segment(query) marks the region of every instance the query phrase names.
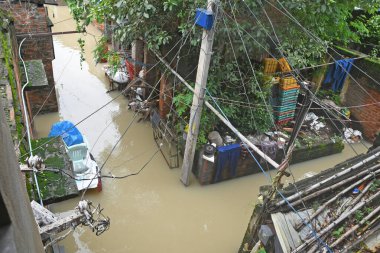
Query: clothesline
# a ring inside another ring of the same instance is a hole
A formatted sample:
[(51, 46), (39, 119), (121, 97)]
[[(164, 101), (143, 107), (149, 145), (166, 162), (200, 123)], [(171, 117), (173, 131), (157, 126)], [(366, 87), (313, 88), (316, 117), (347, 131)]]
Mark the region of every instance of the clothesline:
[[(302, 68), (294, 70), (293, 69), (293, 73), (294, 71), (303, 70), (315, 68), (325, 66), (331, 65), (336, 63), (336, 61), (332, 62), (331, 62), (323, 64), (312, 66)], [(355, 60), (367, 58), (369, 58), (372, 56), (366, 55), (364, 56), (362, 56), (354, 58), (349, 58)]]

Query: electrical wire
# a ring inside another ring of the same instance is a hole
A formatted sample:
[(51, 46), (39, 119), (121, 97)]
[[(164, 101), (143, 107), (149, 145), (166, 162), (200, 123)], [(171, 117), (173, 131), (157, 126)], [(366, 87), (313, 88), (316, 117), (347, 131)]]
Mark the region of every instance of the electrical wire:
[[(243, 79), (241, 70), (240, 69), (235, 51), (234, 47), (232, 43), (231, 37), (224, 17), (222, 17), (227, 33), (228, 39), (234, 58), (240, 79), (244, 92), (244, 94), (249, 104), (251, 103), (249, 98), (247, 92)], [(251, 123), (253, 120), (253, 124), (257, 130), (257, 126), (255, 121), (254, 118), (252, 110), (250, 110), (251, 116)], [(211, 98), (213, 99), (212, 96)]]
[[(123, 90), (123, 91), (106, 103), (91, 113), (75, 124), (72, 128), (77, 126), (82, 123), (86, 120), (91, 117), (98, 112), (117, 99), (127, 90), (128, 86)], [(33, 151), (53, 141), (61, 136), (66, 133), (66, 132), (71, 130), (71, 128), (65, 132), (45, 142), (37, 147), (33, 149)], [(175, 47), (185, 38), (181, 38), (181, 39), (177, 41), (173, 47), (164, 55), (164, 58), (168, 56)], [(152, 70), (153, 68), (157, 66), (160, 62), (158, 61), (157, 63), (145, 72), (145, 74)], [(25, 154), (20, 157), (21, 158), (22, 158), (26, 156), (28, 154)], [(192, 28), (190, 28), (188, 33), (191, 33)], [(195, 27), (195, 23), (194, 21), (194, 25)]]
[[(315, 230), (310, 224), (310, 221), (309, 223), (305, 221), (299, 213), (291, 204), (283, 194), (277, 189), (276, 188), (277, 193), (283, 198), (288, 205), (296, 214), (301, 220), (304, 224), (304, 225), (308, 227), (312, 233), (316, 238), (318, 240), (326, 247), (328, 251), (332, 253), (331, 249), (328, 246), (317, 234)], [(247, 149), (251, 156), (259, 167), (263, 173), (270, 183), (272, 182), (270, 174), (269, 174), (265, 171), (252, 152), (246, 145), (247, 144), (243, 144)], [(223, 115), (225, 115), (222, 111)]]
[[(291, 20), (302, 28), (311, 38), (320, 43), (327, 49), (329, 48), (336, 53), (341, 56), (333, 47), (330, 47), (324, 42), (314, 34), (303, 26), (283, 5), (279, 0), (276, 0), (279, 5), (283, 8), (286, 13), (279, 9), (273, 4), (269, 1), (267, 0), (263, 0), (265, 1)], [(344, 72), (346, 72), (348, 76), (350, 76), (353, 81), (370, 97), (373, 101), (378, 102), (372, 95), (365, 90), (362, 86), (345, 68), (343, 68), (341, 64), (337, 62), (338, 65), (342, 68)], [(361, 69), (353, 63), (351, 64), (354, 66), (377, 84), (380, 85), (380, 82), (377, 81), (367, 73)], [(333, 55), (331, 55), (326, 49), (326, 53), (336, 61), (336, 60)]]
[[(128, 131), (130, 128), (136, 117), (138, 113), (138, 111), (136, 111), (130, 123), (124, 132), (113, 146), (106, 159), (103, 163), (99, 170), (98, 174), (101, 174), (101, 172), (107, 162), (114, 151), (116, 147)], [(164, 75), (161, 76), (161, 77), (155, 85), (154, 88), (146, 100), (149, 101), (149, 100), (153, 94), (153, 91), (158, 88), (157, 87)], [(89, 187), (92, 182), (97, 176), (98, 175), (95, 175), (90, 182), (83, 192), (81, 198), (82, 200), (84, 196)], [(189, 36), (186, 36), (184, 41), (175, 55), (179, 54), (186, 41), (188, 37)], [(138, 175), (143, 168), (144, 168), (147, 164), (137, 173), (134, 175)], [(178, 41), (172, 49), (177, 46), (179, 41)], [(175, 60), (176, 55), (172, 60), (171, 63)], [(167, 53), (167, 55), (169, 54), (171, 50)], [(159, 61), (155, 64), (156, 66), (159, 62)], [(191, 28), (189, 33), (188, 34), (190, 33), (192, 28)], [(158, 149), (155, 154), (159, 151)], [(195, 25), (196, 21), (195, 23), (194, 21), (194, 27)], [(119, 94), (123, 94), (123, 91), (122, 93)], [(123, 177), (124, 178), (127, 176)]]
[[(322, 108), (320, 109), (324, 110), (329, 119), (333, 124), (337, 130), (341, 133), (341, 135), (345, 138), (346, 142), (350, 144), (350, 146), (356, 154), (357, 156), (358, 154), (358, 152), (357, 152), (346, 138), (344, 134), (337, 126), (332, 120), (330, 116), (328, 111), (326, 111), (326, 109), (330, 109), (332, 108), (328, 108), (327, 105), (325, 105), (323, 101), (319, 100), (311, 91), (309, 91), (315, 98), (317, 100), (322, 104)], [(361, 140), (362, 145), (368, 149), (368, 148)], [(342, 120), (340, 120), (341, 124), (342, 124), (347, 128)], [(272, 24), (268, 15), (266, 15), (270, 22)], [(263, 10), (266, 14), (266, 12), (263, 6), (262, 7)], [(335, 115), (336, 118), (339, 119), (340, 119), (340, 117)], [(273, 24), (272, 27), (274, 30)], [(340, 113), (339, 111), (338, 113)]]
[[(273, 25), (266, 12), (265, 11), (264, 9), (264, 11), (265, 13), (267, 17), (269, 22), (270, 22), (271, 26), (276, 37), (278, 43), (280, 43), (276, 33), (274, 29)], [(295, 183), (295, 179), (293, 174), (291, 170), (290, 170), (293, 180)], [(305, 208), (306, 208), (306, 206), (301, 197), (301, 202), (302, 202)], [(284, 58), (285, 58), (282, 52), (280, 50), (280, 52)], [(271, 37), (268, 33), (268, 37), (271, 38)], [(275, 41), (274, 42), (272, 38), (273, 43), (276, 44)], [(257, 21), (261, 24), (259, 20)], [(235, 20), (236, 23), (236, 18), (234, 18)], [(254, 15), (252, 11), (250, 10), (252, 13)], [(297, 189), (296, 189), (297, 191), (299, 190)], [(248, 5), (247, 7), (249, 8)], [(265, 28), (264, 29), (266, 32)]]
[(54, 21), (53, 25), (57, 25), (57, 24), (71, 20), (73, 20), (73, 18), (71, 17), (69, 18), (55, 22)]
[(109, 175), (103, 175), (100, 177), (105, 178), (120, 179), (124, 179), (129, 177), (139, 175), (142, 170), (149, 164), (160, 150), (160, 148), (158, 148), (146, 163), (136, 172), (129, 174), (121, 176)]
[[(24, 119), (26, 127), (28, 143), (29, 147), (29, 153), (32, 158), (33, 154), (33, 153), (31, 141), (31, 137), (29, 125), (29, 118), (25, 100), (24, 95), (24, 90), (29, 83), (29, 79), (28, 74), (26, 67), (25, 62), (22, 56), (21, 51), (22, 46), (26, 38), (24, 38), (21, 42), (18, 49), (19, 57), (22, 62), (22, 64), (24, 71), (26, 79), (26, 83), (22, 86), (21, 93), (21, 98), (23, 106), (23, 110), (25, 119)], [(33, 176), (35, 185), (36, 185), (38, 196), (40, 201), (40, 205), (43, 206), (43, 201), (38, 181), (36, 175), (36, 174), (33, 170)]]
[[(37, 112), (33, 117), (31, 121), (31, 123), (32, 125), (35, 119), (39, 114), (43, 108), (50, 97), (53, 91), (56, 87), (56, 84), (54, 84), (50, 90), (48, 94), (44, 100), (44, 101)], [(74, 51), (73, 51), (70, 58), (65, 65), (59, 76), (59, 77), (55, 83), (59, 83), (58, 82), (61, 78), (66, 68), (71, 61), (72, 57), (73, 57)], [(20, 146), (22, 141), (25, 137), (27, 133), (27, 131), (25, 131), (22, 137), (19, 141), (17, 145), (15, 145), (15, 150), (18, 150)]]
[[(344, 134), (341, 130), (332, 120), (333, 120), (329, 115), (329, 111), (326, 110), (328, 110), (332, 111), (332, 108), (329, 108), (324, 102), (320, 100), (310, 91), (309, 91), (315, 98), (313, 99), (319, 101), (320, 104), (322, 108), (321, 108), (325, 113), (328, 117), (330, 121), (338, 132), (342, 135), (345, 140), (349, 145), (356, 155), (358, 155), (358, 153), (353, 146), (347, 139)], [(332, 113), (337, 120), (346, 128), (347, 128), (344, 121), (338, 116), (334, 113)], [(361, 140), (360, 139), (361, 144), (366, 148), (368, 149), (367, 145)], [(265, 13), (265, 9), (263, 5), (262, 8)], [(342, 114), (341, 112), (337, 111), (336, 111), (337, 113)], [(270, 20), (269, 16), (267, 14), (267, 18)], [(292, 72), (291, 74), (294, 76)], [(273, 26), (272, 27), (274, 30)], [(278, 45), (277, 46), (279, 49)]]
[[(297, 20), (293, 17), (296, 21), (295, 22), (297, 23), (306, 30), (310, 33), (309, 31), (300, 24), (299, 24), (298, 20)], [(321, 41), (319, 38), (314, 35), (313, 34), (313, 38), (318, 42), (318, 40)], [(314, 97), (322, 103), (324, 104), (323, 102), (318, 99), (315, 95), (314, 93), (313, 95)], [(363, 144), (365, 148), (368, 148), (364, 143), (361, 139), (362, 146)], [(345, 126), (347, 128), (344, 121), (341, 121), (341, 124)], [(351, 144), (350, 147), (354, 150), (353, 146)], [(334, 59), (335, 59), (330, 53), (329, 55)], [(358, 83), (358, 84), (363, 90), (363, 87)], [(340, 119), (340, 117), (338, 116), (335, 117), (338, 119)], [(326, 107), (322, 109), (331, 109)], [(365, 92), (369, 95), (370, 95), (366, 90)], [(375, 103), (379, 103), (379, 102), (375, 100)], [(353, 79), (353, 80), (357, 83), (357, 81)], [(341, 132), (337, 127), (336, 126), (337, 130), (339, 130)], [(336, 127), (335, 123), (331, 122), (335, 125)], [(283, 13), (284, 12), (281, 12), (285, 15), (287, 15)], [(262, 8), (263, 9), (264, 9), (263, 5)], [(276, 9), (280, 11), (282, 10)], [(356, 150), (355, 153), (357, 154)], [(351, 78), (353, 78), (352, 75)], [(329, 114), (327, 113), (326, 113), (327, 115)], [(278, 0), (276, 1), (279, 2)], [(272, 3), (271, 5), (273, 6)], [(294, 76), (293, 73), (292, 75)], [(350, 144), (349, 141), (348, 143)], [(316, 38), (318, 39), (315, 39)]]
[[(272, 57), (276, 59), (278, 59), (269, 51), (259, 42), (248, 32), (243, 28), (242, 27), (238, 27), (243, 31), (259, 45)], [(294, 73), (294, 72), (289, 73), (299, 82), (302, 81), (304, 81), (302, 77), (301, 80), (298, 75), (297, 77)], [(231, 19), (234, 19), (227, 14), (225, 15)], [(276, 46), (276, 41), (275, 43), (273, 39), (272, 41)], [(345, 124), (342, 120), (342, 125), (346, 125)], [(365, 145), (363, 142), (362, 144), (365, 146)], [(287, 59), (286, 56), (285, 59)], [(298, 74), (300, 74), (299, 72)], [(352, 146), (351, 148), (353, 148)]]

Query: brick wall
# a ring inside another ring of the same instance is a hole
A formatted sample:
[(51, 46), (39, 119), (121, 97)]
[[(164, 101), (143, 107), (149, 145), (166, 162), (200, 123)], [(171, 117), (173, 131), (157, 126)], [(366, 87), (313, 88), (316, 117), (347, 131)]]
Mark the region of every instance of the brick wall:
[[(14, 20), (14, 25), (16, 34), (43, 33), (52, 32), (47, 21), (47, 13), (45, 7), (39, 7), (35, 4), (21, 3), (23, 4), (13, 4), (11, 9)], [(45, 69), (46, 75), (48, 79), (49, 85), (54, 85), (54, 79), (52, 67), (52, 60), (55, 58), (54, 53), (52, 36), (45, 36), (43, 37), (35, 37), (31, 38), (27, 37), (23, 44), (21, 52), (24, 60), (42, 59)], [(22, 37), (18, 37), (16, 42), (20, 43), (23, 39)]]
[[(355, 61), (355, 65), (359, 68), (353, 66), (350, 73), (352, 77), (348, 77), (345, 84), (344, 93), (342, 94), (343, 100), (343, 104), (346, 106), (360, 106), (355, 108), (350, 108), (352, 119), (355, 120), (360, 121), (360, 126), (356, 126), (362, 131), (365, 138), (370, 141), (373, 141), (375, 135), (380, 129), (380, 104), (372, 104), (380, 101), (380, 86), (371, 79), (372, 76), (376, 80), (380, 80), (380, 64), (366, 59), (364, 59)], [(370, 77), (361, 72), (358, 68), (366, 72)]]
[[(40, 88), (33, 90), (29, 90), (25, 92), (26, 103), (28, 108), (30, 119), (37, 113), (47, 97), (48, 97), (43, 107), (39, 113), (55, 112), (58, 111), (58, 105), (54, 85), (55, 85), (53, 71), (52, 61), (55, 57), (52, 36), (45, 36), (41, 37), (27, 37), (22, 46), (21, 51), (22, 56), (25, 61), (32, 60), (41, 59), (43, 63), (48, 82), (48, 87)], [(51, 32), (51, 28), (48, 25), (48, 16), (45, 7), (27, 3), (20, 4), (12, 4), (10, 9), (14, 18), (14, 34), (43, 33)], [(18, 58), (18, 44), (20, 44), (24, 37), (17, 37), (13, 43), (15, 57)], [(20, 83), (20, 81), (16, 71), (16, 77)], [(24, 71), (22, 67), (19, 71)], [(15, 68), (18, 68), (17, 63)]]
[[(27, 91), (25, 91), (25, 95), (26, 101), (28, 108), (30, 117), (33, 118), (40, 109), (41, 108), (40, 114), (51, 112), (55, 112), (58, 111), (58, 106), (57, 104), (55, 88), (50, 86), (45, 88)], [(44, 103), (45, 99), (46, 101), (44, 105)]]

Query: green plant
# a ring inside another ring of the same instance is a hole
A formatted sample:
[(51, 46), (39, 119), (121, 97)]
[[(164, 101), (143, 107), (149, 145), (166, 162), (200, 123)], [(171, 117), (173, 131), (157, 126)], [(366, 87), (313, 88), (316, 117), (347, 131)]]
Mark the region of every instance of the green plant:
[(266, 251), (264, 247), (260, 247), (258, 251), (256, 252), (259, 253), (266, 253)]
[(315, 211), (319, 208), (321, 204), (317, 201), (314, 201), (312, 205), (312, 209)]
[(333, 231), (332, 234), (335, 238), (339, 238), (343, 233), (345, 228), (343, 226), (339, 228), (338, 229)]
[(340, 136), (335, 134), (331, 137), (330, 138), (333, 143), (343, 143), (343, 138)]
[(96, 63), (98, 63), (106, 59), (107, 59), (108, 55), (108, 46), (107, 42), (109, 37), (103, 36), (98, 42), (94, 50), (93, 49), (94, 59)]
[(364, 213), (367, 214), (371, 213), (373, 210), (373, 208), (371, 207), (364, 207)]
[(378, 187), (380, 186), (380, 180), (376, 179), (371, 185), (369, 189), (369, 191), (374, 192), (376, 192)]
[(335, 92), (332, 90), (328, 90), (322, 89), (318, 91), (317, 96), (318, 98), (322, 99), (326, 99), (326, 98), (331, 100), (337, 105), (341, 105), (341, 101), (340, 94), (339, 92)]
[(364, 212), (360, 210), (357, 210), (355, 213), (355, 218), (357, 222), (360, 222), (364, 217)]
[(79, 45), (80, 49), (80, 65), (82, 70), (82, 64), (85, 60), (84, 54), (85, 52), (84, 48), (85, 44), (85, 41), (83, 39), (79, 38), (77, 41)]
[[(203, 145), (208, 142), (207, 136), (210, 131), (214, 130), (215, 126), (218, 121), (217, 117), (212, 113), (208, 111), (208, 110), (205, 106), (202, 111), (200, 122), (200, 128), (197, 143), (199, 147)], [(186, 121), (189, 121), (191, 104), (193, 99), (193, 93), (187, 90), (186, 90), (181, 93), (177, 93), (177, 95), (173, 98), (173, 102), (177, 112), (177, 116), (181, 118)], [(176, 127), (178, 132), (182, 132), (185, 127), (189, 132), (190, 130), (182, 125), (184, 121), (178, 121)]]
[(115, 74), (118, 69), (120, 66), (121, 58), (119, 54), (117, 52), (113, 51), (108, 51), (107, 56), (108, 65), (110, 66), (112, 74)]

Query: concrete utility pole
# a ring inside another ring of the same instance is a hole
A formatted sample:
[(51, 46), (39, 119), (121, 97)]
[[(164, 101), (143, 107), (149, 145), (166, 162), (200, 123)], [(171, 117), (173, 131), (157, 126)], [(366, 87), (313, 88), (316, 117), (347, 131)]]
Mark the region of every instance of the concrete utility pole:
[[(278, 169), (280, 165), (264, 153), (249, 140), (232, 125), (230, 121), (227, 119), (216, 109), (207, 101), (206, 100), (205, 104), (230, 130), (244, 143), (248, 146), (256, 153), (265, 160), (276, 169)], [(155, 53), (156, 57), (182, 82), (190, 91), (194, 93), (195, 91), (193, 87), (181, 76), (171, 67), (169, 63), (164, 60), (156, 51)]]
[[(193, 164), (195, 150), (199, 132), (199, 127), (204, 99), (209, 67), (211, 58), (213, 41), (214, 35), (214, 26), (209, 30), (203, 29), (202, 41), (195, 84), (195, 91), (194, 93), (190, 116), (189, 129), (187, 135), (186, 145), (185, 150), (182, 168), (181, 179), (182, 183), (186, 186), (190, 185), (189, 184), (189, 179)], [(208, 0), (208, 5), (207, 10), (213, 13), (215, 13), (216, 6), (213, 0)]]

